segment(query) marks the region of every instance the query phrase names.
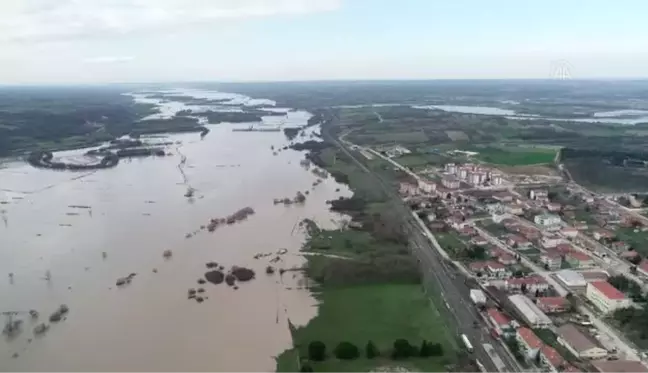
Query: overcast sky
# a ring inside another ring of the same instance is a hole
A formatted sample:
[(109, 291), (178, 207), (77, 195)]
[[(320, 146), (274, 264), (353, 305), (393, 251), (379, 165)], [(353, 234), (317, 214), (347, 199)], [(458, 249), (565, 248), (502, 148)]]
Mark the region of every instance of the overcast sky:
[(303, 80), (338, 79), (531, 78), (548, 78), (560, 74), (576, 78), (621, 78), (648, 77), (648, 0), (528, 0), (168, 0), (0, 0), (0, 84), (33, 83), (92, 83), (117, 82)]

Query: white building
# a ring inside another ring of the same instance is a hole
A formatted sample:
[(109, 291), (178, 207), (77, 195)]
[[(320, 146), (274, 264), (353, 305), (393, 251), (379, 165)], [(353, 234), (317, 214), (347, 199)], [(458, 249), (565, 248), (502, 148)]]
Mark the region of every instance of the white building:
[(401, 195), (408, 196), (413, 196), (417, 195), (419, 191), (418, 186), (407, 182), (401, 182), (400, 185), (399, 191)]
[(422, 179), (418, 179), (418, 186), (422, 192), (427, 193), (432, 193), (435, 189), (436, 191), (436, 184), (430, 181)]
[(540, 256), (539, 261), (549, 269), (549, 270), (554, 271), (560, 269), (562, 265), (562, 256), (560, 253), (553, 251), (548, 251)]
[(610, 313), (618, 309), (630, 307), (631, 301), (621, 292), (606, 281), (595, 281), (588, 283), (586, 290), (586, 297), (600, 310), (605, 313)]
[(558, 271), (553, 275), (559, 282), (570, 290), (579, 291), (585, 290), (587, 283), (583, 275), (578, 272), (567, 269)]
[(465, 167), (460, 167), (458, 170), (457, 175), (458, 175), (460, 179), (464, 180), (467, 178), (469, 169)]
[(503, 181), (502, 176), (503, 175), (499, 174), (493, 173), (491, 176), (491, 184), (494, 185), (501, 185)]
[(520, 294), (515, 294), (508, 297), (509, 300), (519, 314), (526, 323), (533, 328), (549, 328), (552, 324), (551, 319), (534, 304), (533, 301), (524, 295)]
[(550, 226), (555, 226), (561, 224), (562, 221), (560, 217), (556, 215), (550, 214), (542, 214), (535, 216), (534, 219), (535, 224), (547, 227)]
[(452, 175), (456, 174), (457, 170), (457, 166), (453, 163), (449, 163), (445, 165), (445, 169), (447, 173)]
[(449, 176), (444, 176), (442, 180), (442, 185), (447, 188), (450, 189), (455, 189), (459, 188), (460, 184), (460, 182), (456, 177), (452, 175), (447, 175)]
[(531, 190), (530, 193), (530, 198), (534, 200), (545, 199), (549, 198), (548, 197), (548, 191), (546, 190)]

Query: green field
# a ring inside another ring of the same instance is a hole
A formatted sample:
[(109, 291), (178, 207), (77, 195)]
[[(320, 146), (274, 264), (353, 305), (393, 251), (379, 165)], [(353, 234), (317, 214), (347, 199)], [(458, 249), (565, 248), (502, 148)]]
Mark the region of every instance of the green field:
[(510, 146), (504, 147), (489, 146), (485, 147), (472, 147), (466, 150), (474, 151), (480, 153), (475, 157), (483, 162), (487, 163), (512, 166), (541, 164), (552, 163), (556, 154), (556, 150), (551, 148), (535, 147), (522, 147)]
[(624, 241), (640, 253), (644, 255), (648, 255), (648, 232), (644, 232), (640, 230), (635, 233), (633, 228), (621, 228), (616, 231), (616, 236), (620, 241)]
[[(351, 342), (361, 349), (361, 357), (352, 361), (341, 361), (332, 356), (323, 362), (312, 362), (315, 371), (365, 371), (384, 366), (405, 366), (421, 371), (445, 371), (444, 366), (453, 362), (454, 354), (450, 335), (441, 317), (422, 292), (420, 285), (369, 285), (335, 289), (328, 289), (316, 295), (320, 302), (318, 315), (305, 326), (296, 330), (294, 334), (294, 343), (301, 357), (307, 357), (307, 345), (312, 341), (318, 340), (324, 342), (330, 354), (337, 344), (343, 341)], [(408, 359), (402, 363), (388, 359), (394, 339), (404, 338), (417, 345), (424, 339), (434, 343), (442, 343), (446, 355), (442, 357)], [(297, 371), (297, 353), (292, 349), (281, 354), (277, 359), (278, 371)], [(370, 339), (382, 353), (380, 357), (369, 359), (364, 357), (365, 346)]]
[(435, 237), (440, 245), (451, 257), (456, 258), (461, 251), (466, 249), (467, 245), (459, 238), (457, 233), (453, 231), (445, 233), (435, 233)]

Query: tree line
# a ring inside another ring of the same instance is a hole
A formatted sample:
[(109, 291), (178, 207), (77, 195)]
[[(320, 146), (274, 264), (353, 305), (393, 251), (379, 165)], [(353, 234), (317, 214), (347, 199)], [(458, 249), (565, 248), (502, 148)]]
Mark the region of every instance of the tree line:
[[(368, 359), (372, 359), (383, 356), (383, 353), (386, 353), (385, 357), (389, 357), (393, 360), (403, 360), (415, 357), (427, 358), (431, 357), (444, 356), (443, 346), (439, 343), (433, 343), (423, 340), (419, 346), (413, 345), (406, 339), (401, 338), (394, 341), (391, 349), (387, 351), (380, 351), (372, 341), (368, 341), (363, 351), (357, 346), (350, 342), (346, 341), (341, 342), (336, 345), (332, 352), (332, 357), (342, 360), (354, 360), (363, 356)], [(307, 351), (307, 361), (301, 364), (301, 372), (312, 372), (313, 368), (310, 362), (321, 362), (331, 358), (325, 343), (321, 341), (313, 341), (308, 344)]]

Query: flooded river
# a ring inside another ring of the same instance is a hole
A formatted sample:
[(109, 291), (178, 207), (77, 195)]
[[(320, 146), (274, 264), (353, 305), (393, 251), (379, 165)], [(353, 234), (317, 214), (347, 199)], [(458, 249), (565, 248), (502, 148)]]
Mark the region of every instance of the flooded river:
[[(280, 148), (289, 143), (282, 132), (231, 132), (234, 127), (246, 127), (250, 124), (208, 125), (211, 131), (202, 141), (198, 133), (167, 136), (168, 140), (182, 143), (168, 148), (172, 156), (124, 160), (115, 168), (90, 172), (40, 170), (20, 162), (8, 162), (0, 167), (0, 312), (22, 312), (15, 317), (24, 320), (20, 334), (0, 340), (0, 370), (99, 371), (273, 371), (274, 357), (291, 345), (287, 319), (302, 325), (316, 314), (316, 303), (295, 271), (267, 276), (265, 269), (273, 255), (255, 260), (255, 254), (289, 249), (274, 266), (287, 269), (304, 263), (298, 252), (305, 238), (297, 223), (308, 217), (325, 226), (332, 226), (342, 218), (329, 212), (325, 201), (350, 194), (348, 189), (329, 178), (313, 188), (317, 177), (298, 164), (305, 154), (287, 149), (274, 156), (271, 147)], [(210, 260), (226, 266), (246, 266), (256, 271), (256, 279), (239, 285), (238, 291), (224, 284), (197, 284)], [(212, 233), (198, 229), (212, 218), (226, 216), (248, 205), (257, 212), (238, 224), (222, 226)], [(32, 329), (39, 322), (45, 322), (61, 303), (71, 308), (66, 320), (53, 324), (44, 335), (33, 337)], [(286, 117), (267, 117), (268, 124), (290, 126), (304, 125), (310, 114), (303, 112), (289, 112)], [(309, 191), (305, 205), (273, 205), (273, 198), (293, 197), (297, 191)], [(187, 299), (187, 289), (204, 287), (207, 299), (202, 303)], [(118, 288), (114, 281), (131, 273), (137, 273), (131, 284)], [(26, 312), (33, 308), (41, 313), (38, 322), (32, 321)], [(184, 196), (189, 185), (197, 191), (191, 200)], [(184, 178), (179, 169), (182, 155), (186, 156)], [(173, 250), (171, 259), (163, 259), (164, 250)], [(187, 239), (185, 234), (198, 230), (197, 234)], [(64, 153), (71, 155), (84, 153), (79, 150)]]

